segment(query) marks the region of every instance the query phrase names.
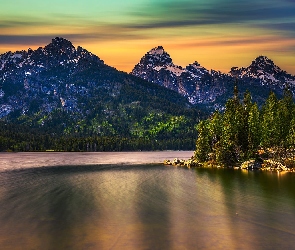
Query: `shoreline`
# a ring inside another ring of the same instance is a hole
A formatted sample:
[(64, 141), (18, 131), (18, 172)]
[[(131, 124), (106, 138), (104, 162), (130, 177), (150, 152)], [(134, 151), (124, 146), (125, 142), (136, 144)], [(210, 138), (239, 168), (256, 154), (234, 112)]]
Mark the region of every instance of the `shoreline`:
[(270, 171), (273, 172), (295, 172), (295, 168), (292, 168), (288, 167), (280, 162), (273, 159), (265, 159), (261, 161), (253, 160), (248, 160), (243, 162), (242, 164), (234, 166), (222, 166), (212, 162), (205, 162), (203, 163), (197, 162), (193, 157), (187, 160), (175, 158), (172, 161), (168, 159), (164, 160), (163, 164), (165, 165), (172, 166), (180, 167), (193, 168), (223, 168), (239, 170), (239, 169), (248, 170)]

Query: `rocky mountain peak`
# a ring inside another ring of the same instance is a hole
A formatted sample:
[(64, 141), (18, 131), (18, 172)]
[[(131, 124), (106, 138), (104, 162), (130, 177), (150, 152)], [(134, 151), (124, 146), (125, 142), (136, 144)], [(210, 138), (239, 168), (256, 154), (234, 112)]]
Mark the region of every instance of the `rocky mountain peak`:
[(148, 54), (153, 55), (163, 55), (165, 52), (163, 46), (159, 46), (157, 47), (156, 47), (152, 49), (148, 52)]
[(155, 67), (160, 66), (160, 67), (164, 66), (168, 66), (173, 64), (170, 55), (164, 50), (163, 46), (158, 46), (152, 49), (143, 56), (140, 61), (140, 64), (145, 66), (148, 67)]
[(214, 99), (223, 92), (223, 87), (215, 87), (213, 96), (206, 94), (209, 88), (208, 85), (213, 79), (208, 70), (202, 66), (196, 61), (185, 67), (180, 66), (173, 63), (170, 55), (166, 52), (162, 46), (157, 46), (149, 51), (141, 58), (140, 62), (136, 65), (131, 73), (132, 74), (149, 81), (160, 85), (175, 91), (188, 98), (189, 102), (194, 104), (197, 103), (206, 102), (209, 100)]
[(287, 73), (278, 67), (272, 60), (265, 56), (258, 56), (249, 66), (244, 68), (233, 67), (230, 72), (231, 76), (247, 81), (254, 82), (263, 86), (266, 85), (272, 88), (284, 89), (287, 86), (294, 86), (295, 82), (295, 77)]
[(50, 54), (65, 54), (69, 55), (75, 53), (76, 50), (72, 43), (66, 39), (59, 37), (55, 37), (57, 38), (52, 39), (52, 42), (44, 47), (44, 50)]
[(259, 56), (253, 61), (249, 67), (252, 71), (262, 70), (265, 71), (269, 73), (277, 73), (282, 70), (277, 66), (276, 66), (272, 60), (265, 56)]
[(72, 48), (74, 47), (72, 43), (68, 40), (61, 37), (57, 37), (51, 40), (53, 41), (44, 48), (46, 48), (50, 47), (63, 48)]
[(193, 63), (189, 65), (193, 65), (199, 67), (201, 65), (196, 61)]
[(192, 71), (197, 71), (195, 70), (201, 71), (199, 70), (203, 71), (210, 72), (202, 66), (196, 61), (194, 63), (190, 64), (187, 66), (186, 67), (187, 70)]

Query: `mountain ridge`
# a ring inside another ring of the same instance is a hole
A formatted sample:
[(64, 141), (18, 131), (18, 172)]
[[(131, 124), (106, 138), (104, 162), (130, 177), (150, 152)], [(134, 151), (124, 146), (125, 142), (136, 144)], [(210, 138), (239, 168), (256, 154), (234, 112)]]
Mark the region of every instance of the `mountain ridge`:
[[(284, 88), (289, 88), (295, 93), (295, 76), (287, 73), (274, 64), (272, 60), (265, 56), (259, 56), (247, 67), (238, 68), (234, 67), (226, 74), (219, 71), (209, 70), (199, 64), (197, 61), (185, 67), (175, 65), (169, 54), (164, 50), (163, 46), (158, 46), (149, 51), (141, 58), (139, 63), (135, 65), (131, 73), (146, 80), (159, 84), (175, 91), (186, 97), (192, 104), (202, 104), (211, 105), (213, 109), (220, 108), (225, 103), (225, 99), (229, 97), (228, 89), (233, 89), (232, 82), (238, 81), (243, 91), (247, 88), (252, 89), (261, 87), (265, 90), (274, 90), (279, 96)], [(164, 59), (159, 66), (159, 56)], [(253, 93), (256, 99), (259, 100), (257, 93)], [(159, 50), (162, 53), (154, 53)]]
[[(133, 74), (119, 71), (112, 67), (107, 65), (97, 56), (79, 46), (75, 47), (71, 42), (63, 38), (56, 37), (48, 44), (35, 50), (31, 49), (13, 52), (6, 52), (0, 56), (0, 127), (0, 150), (10, 148), (4, 143), (9, 141), (12, 146), (12, 150), (44, 150), (52, 146), (60, 150), (92, 150), (151, 149), (194, 149), (196, 134), (195, 125), (216, 110), (223, 110), (227, 99), (232, 97), (234, 87), (237, 83), (240, 93), (240, 98), (246, 90), (250, 90), (254, 100), (261, 104), (267, 97), (271, 89), (279, 94), (289, 85), (293, 87), (293, 76), (283, 71), (273, 63), (269, 58), (263, 57), (253, 61), (251, 65), (245, 68), (233, 67), (231, 74), (226, 74), (213, 70), (209, 70), (202, 66), (196, 61), (184, 67), (176, 65), (161, 45), (150, 50), (135, 67)], [(38, 131), (39, 147), (34, 146), (35, 131)], [(69, 137), (74, 145), (66, 145)], [(100, 143), (113, 147), (97, 147)], [(283, 85), (279, 83), (287, 79), (291, 80)], [(128, 138), (118, 144), (118, 138)], [(18, 134), (17, 127), (23, 132)], [(26, 132), (27, 128), (31, 130), (30, 134)], [(272, 81), (271, 75), (277, 81)], [(46, 144), (47, 140), (52, 143)]]
[[(13, 52), (10, 51), (0, 55), (0, 98), (1, 102), (0, 117), (4, 117), (14, 110), (22, 108), (22, 113), (26, 114), (28, 107), (24, 107), (23, 101), (17, 101), (10, 97), (21, 89), (25, 91), (23, 99), (41, 94), (44, 98), (51, 97), (56, 100), (43, 107), (49, 111), (53, 110), (61, 106), (65, 109), (79, 111), (76, 98), (67, 98), (68, 93), (72, 91), (84, 93), (87, 87), (74, 85), (70, 81), (87, 81), (87, 85), (93, 85), (92, 79), (84, 72), (89, 71), (98, 73), (100, 67), (111, 71), (115, 69), (107, 65), (97, 56), (79, 46), (75, 47), (69, 40), (57, 36), (48, 44), (35, 50), (31, 49)], [(279, 94), (288, 86), (293, 92), (295, 88), (295, 77), (276, 66), (272, 60), (265, 56), (259, 56), (247, 67), (233, 67), (228, 74), (213, 70), (209, 70), (202, 66), (196, 61), (184, 67), (175, 64), (170, 56), (165, 50), (163, 46), (156, 46), (147, 52), (129, 74), (174, 91), (186, 98), (193, 105), (201, 104), (213, 109), (222, 109), (226, 99), (231, 93), (235, 81), (238, 80), (243, 92), (246, 88), (262, 88), (265, 93), (272, 89)], [(110, 89), (105, 82), (101, 88), (108, 88), (115, 97), (116, 87)]]
[(112, 67), (107, 65), (97, 56), (80, 47), (74, 47), (70, 41), (62, 38), (55, 38), (47, 45), (34, 50), (10, 52), (0, 55), (0, 119), (6, 122), (39, 129), (44, 132), (56, 136), (87, 136), (141, 138), (155, 139), (178, 138), (195, 138), (194, 126), (205, 113), (194, 107), (183, 97), (176, 92), (124, 72), (119, 71)]

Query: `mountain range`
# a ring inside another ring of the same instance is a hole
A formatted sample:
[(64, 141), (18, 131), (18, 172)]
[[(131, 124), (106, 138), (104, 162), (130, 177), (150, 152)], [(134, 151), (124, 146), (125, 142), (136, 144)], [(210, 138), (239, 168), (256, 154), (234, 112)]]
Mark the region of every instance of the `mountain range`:
[(207, 108), (216, 109), (223, 107), (226, 99), (232, 94), (233, 85), (237, 83), (242, 93), (247, 89), (251, 92), (255, 101), (262, 102), (266, 97), (271, 89), (279, 95), (282, 94), (283, 90), (288, 87), (293, 91), (295, 90), (295, 77), (282, 70), (271, 60), (265, 56), (258, 56), (248, 67), (244, 68), (233, 67), (229, 73), (225, 74), (215, 70), (209, 70), (200, 65), (197, 61), (189, 65), (184, 68), (175, 64), (169, 55), (161, 45), (152, 49), (145, 54), (134, 68), (131, 73), (132, 74), (146, 80), (160, 85), (173, 90), (184, 96), (193, 104), (206, 104)]
[(21, 125), (31, 128), (39, 128), (42, 132), (56, 136), (111, 136), (150, 138), (159, 139), (163, 138), (188, 136), (194, 140), (195, 136), (194, 126), (205, 113), (188, 102), (186, 98), (174, 91), (118, 70), (107, 65), (97, 56), (80, 47), (75, 48), (70, 41), (58, 37), (53, 39), (51, 43), (43, 47), (33, 50), (10, 52), (0, 55), (0, 119), (5, 123)]
[(49, 133), (58, 134), (66, 134), (110, 136), (145, 136), (166, 137), (169, 130), (172, 136), (181, 136), (185, 130), (187, 135), (194, 135), (194, 125), (207, 114), (217, 109), (222, 110), (227, 99), (232, 96), (234, 85), (238, 85), (241, 95), (248, 89), (252, 94), (254, 101), (261, 103), (266, 99), (271, 89), (280, 96), (286, 86), (295, 92), (295, 77), (282, 70), (265, 56), (259, 56), (248, 67), (242, 68), (233, 67), (228, 74), (213, 70), (206, 69), (197, 62), (190, 64), (184, 68), (175, 64), (169, 55), (162, 46), (155, 47), (146, 53), (130, 73), (121, 72), (112, 67), (107, 65), (97, 56), (79, 46), (75, 48), (71, 42), (63, 38), (56, 37), (47, 45), (34, 50), (8, 52), (0, 55), (0, 117), (2, 121), (38, 127)]

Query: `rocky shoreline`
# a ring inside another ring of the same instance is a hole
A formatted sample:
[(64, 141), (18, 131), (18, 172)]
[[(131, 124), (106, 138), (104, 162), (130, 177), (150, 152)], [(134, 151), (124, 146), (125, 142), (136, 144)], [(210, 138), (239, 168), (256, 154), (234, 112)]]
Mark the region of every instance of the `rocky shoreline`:
[(203, 163), (197, 162), (192, 156), (191, 158), (187, 160), (181, 159), (176, 158), (171, 161), (172, 160), (164, 160), (164, 165), (176, 166), (179, 167), (196, 168), (200, 167), (207, 168), (225, 168), (238, 169), (251, 170), (272, 171), (276, 171), (280, 172), (284, 171), (291, 172), (295, 172), (295, 168), (291, 167), (288, 167), (287, 165), (273, 159), (267, 159), (261, 160), (263, 159), (255, 160), (248, 160), (237, 166), (230, 166), (226, 167), (215, 164), (210, 162)]

